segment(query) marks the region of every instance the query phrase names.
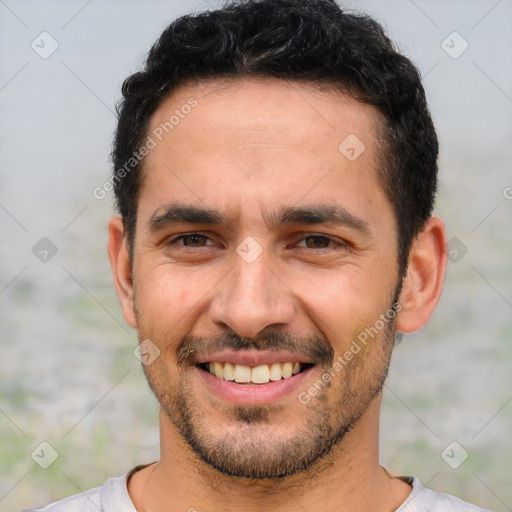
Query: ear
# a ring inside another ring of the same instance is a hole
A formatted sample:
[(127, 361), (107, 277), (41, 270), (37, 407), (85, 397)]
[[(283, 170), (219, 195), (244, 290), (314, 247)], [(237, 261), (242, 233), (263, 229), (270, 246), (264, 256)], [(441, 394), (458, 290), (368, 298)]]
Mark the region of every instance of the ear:
[(132, 267), (127, 247), (126, 236), (122, 217), (116, 216), (109, 221), (109, 231), (108, 254), (113, 274), (113, 278), (116, 291), (121, 306), (124, 319), (131, 327), (136, 328), (136, 318), (134, 306), (134, 299), (132, 273)]
[(433, 216), (426, 223), (422, 230), (413, 241), (408, 260), (408, 268), (403, 283), (399, 302), (402, 307), (397, 317), (396, 327), (399, 332), (414, 332), (426, 324), (433, 312), (439, 300), (443, 285), (447, 263), (446, 236), (445, 226), (439, 217)]

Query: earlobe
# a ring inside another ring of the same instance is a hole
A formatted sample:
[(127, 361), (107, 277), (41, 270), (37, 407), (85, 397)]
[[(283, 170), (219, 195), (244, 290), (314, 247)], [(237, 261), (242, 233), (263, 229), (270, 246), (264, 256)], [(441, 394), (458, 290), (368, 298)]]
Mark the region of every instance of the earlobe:
[(442, 290), (447, 262), (446, 239), (446, 233), (444, 225), (439, 217), (433, 216), (426, 222), (424, 227), (414, 240), (409, 255), (407, 272), (403, 282), (400, 298), (401, 310), (397, 317), (396, 327), (399, 332), (414, 332), (426, 324), (433, 312), (439, 300)]
[(136, 328), (136, 320), (133, 295), (134, 297), (132, 274), (132, 267), (127, 246), (123, 221), (121, 217), (115, 216), (109, 221), (109, 231), (108, 254), (112, 269), (115, 288), (121, 306), (124, 319), (131, 327)]

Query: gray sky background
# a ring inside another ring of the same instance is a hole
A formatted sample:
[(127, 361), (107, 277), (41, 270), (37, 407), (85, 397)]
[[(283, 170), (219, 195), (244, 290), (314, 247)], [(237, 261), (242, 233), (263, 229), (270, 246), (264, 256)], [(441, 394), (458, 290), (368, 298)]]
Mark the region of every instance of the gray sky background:
[[(158, 449), (156, 409), (133, 352), (137, 337), (123, 322), (112, 287), (106, 252), (107, 222), (112, 212), (111, 197), (97, 201), (91, 192), (110, 178), (109, 152), (115, 124), (114, 108), (124, 77), (137, 70), (151, 44), (175, 16), (209, 7), (206, 1), (26, 1), (0, 0), (0, 281), (0, 373), (0, 512), (41, 503), (99, 484), (108, 476), (121, 475), (134, 464), (154, 460)], [(412, 0), (346, 1), (342, 5), (374, 15), (421, 71), (441, 143), (439, 213), (445, 221), (457, 255), (450, 263), (443, 298), (428, 327), (403, 339), (394, 356), (385, 394), (382, 421), (382, 460), (393, 472), (416, 475), (433, 489), (457, 494), (493, 510), (512, 510), (511, 462), (512, 392), (512, 281), (510, 267), (512, 252), (512, 6), (511, 0), (441, 1)], [(46, 470), (36, 465), (30, 454), (45, 440), (55, 448), (59, 458)], [(46, 262), (38, 260), (32, 248), (45, 236), (58, 251)], [(454, 441), (456, 458), (469, 457), (456, 469), (451, 468), (441, 454)], [(43, 59), (31, 46), (48, 51), (55, 40), (57, 51)]]

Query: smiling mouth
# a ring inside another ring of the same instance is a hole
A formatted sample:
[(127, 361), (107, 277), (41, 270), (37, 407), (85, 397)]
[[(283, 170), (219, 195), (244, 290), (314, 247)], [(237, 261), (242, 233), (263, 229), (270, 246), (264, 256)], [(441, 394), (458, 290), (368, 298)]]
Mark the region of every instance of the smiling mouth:
[(288, 379), (304, 371), (313, 366), (312, 363), (291, 362), (267, 364), (251, 367), (251, 366), (219, 362), (207, 362), (196, 365), (202, 370), (210, 373), (220, 380), (231, 381), (238, 384), (266, 384), (273, 381), (278, 381)]

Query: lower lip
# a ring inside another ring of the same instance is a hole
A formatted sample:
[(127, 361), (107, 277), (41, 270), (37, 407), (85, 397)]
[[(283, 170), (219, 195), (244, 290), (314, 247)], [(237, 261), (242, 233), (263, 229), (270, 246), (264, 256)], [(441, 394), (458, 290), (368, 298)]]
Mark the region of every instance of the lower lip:
[(282, 379), (279, 381), (270, 381), (265, 384), (238, 384), (233, 381), (228, 381), (221, 379), (198, 367), (195, 368), (203, 382), (209, 390), (221, 398), (229, 402), (240, 405), (267, 405), (273, 403), (290, 395), (295, 392), (298, 395), (300, 388), (305, 389), (304, 382), (314, 366), (286, 379)]

